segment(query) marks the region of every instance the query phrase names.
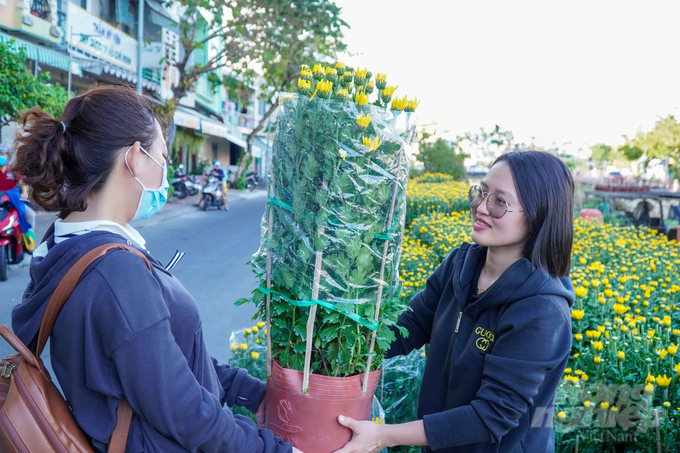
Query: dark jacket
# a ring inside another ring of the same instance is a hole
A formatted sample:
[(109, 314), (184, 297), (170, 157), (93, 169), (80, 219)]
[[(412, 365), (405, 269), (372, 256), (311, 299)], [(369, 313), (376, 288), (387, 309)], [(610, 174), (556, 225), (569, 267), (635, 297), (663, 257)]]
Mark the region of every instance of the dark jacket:
[[(58, 317), (50, 341), (50, 354), (54, 372), (77, 421), (92, 441), (95, 451), (105, 452), (116, 421), (116, 409), (121, 399), (126, 399), (134, 411), (126, 452), (203, 452), (278, 453), (291, 452), (291, 447), (265, 430), (261, 430), (250, 420), (224, 409), (222, 404), (243, 406), (256, 412), (265, 392), (265, 385), (242, 370), (219, 364), (209, 355), (203, 340), (201, 321), (196, 303), (180, 282), (146, 252), (154, 273), (149, 272), (143, 260), (128, 251), (117, 250), (110, 252), (92, 264), (86, 271)], [(30, 269), (31, 280), (20, 304), (12, 311), (12, 326), (20, 339), (34, 350), (41, 319), (49, 299), (64, 274), (80, 257), (93, 248), (110, 242), (127, 243), (122, 236), (107, 232), (92, 232), (55, 244), (52, 226), (45, 236), (49, 250), (45, 257), (32, 259)]]
[(418, 418), (423, 419), (429, 447), (423, 447), (424, 452), (460, 453), (545, 453), (554, 451), (553, 409), (556, 391), (569, 357), (572, 339), (570, 310), (575, 298), (570, 278), (557, 279), (550, 277), (544, 270), (534, 268), (527, 259), (521, 259), (510, 266), (494, 284), (466, 307), (470, 284), (486, 255), (486, 248), (466, 243), (452, 252), (427, 280), (426, 287), (411, 300), (411, 309), (401, 315), (398, 323), (409, 331), (408, 338), (399, 337), (388, 352), (388, 357), (407, 353), (430, 343), (419, 399)]

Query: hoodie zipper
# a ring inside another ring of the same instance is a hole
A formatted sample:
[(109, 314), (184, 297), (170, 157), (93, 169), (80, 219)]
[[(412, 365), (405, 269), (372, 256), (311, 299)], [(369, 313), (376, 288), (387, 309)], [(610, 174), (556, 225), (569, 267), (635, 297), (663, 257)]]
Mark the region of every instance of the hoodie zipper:
[(5, 430), (5, 433), (14, 447), (18, 453), (31, 453), (30, 450), (15, 428), (5, 411), (0, 411), (0, 422)]
[(30, 411), (40, 427), (42, 432), (45, 434), (53, 448), (60, 453), (68, 453), (68, 450), (63, 445), (42, 413), (33, 399), (18, 372), (14, 376), (14, 380), (18, 387), (19, 393), (27, 404)]
[(463, 315), (463, 311), (460, 311), (458, 317), (455, 329), (455, 333), (458, 333), (461, 321)]

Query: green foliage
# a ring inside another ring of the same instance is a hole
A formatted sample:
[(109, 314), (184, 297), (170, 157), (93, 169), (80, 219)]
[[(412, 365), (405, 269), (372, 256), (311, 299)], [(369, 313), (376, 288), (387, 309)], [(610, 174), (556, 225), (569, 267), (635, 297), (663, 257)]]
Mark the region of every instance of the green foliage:
[[(177, 106), (177, 100), (194, 90), (199, 77), (206, 76), (213, 89), (224, 83), (232, 83), (215, 75), (216, 70), (226, 66), (245, 84), (251, 84), (255, 77), (254, 67), (259, 67), (263, 81), (262, 91), (269, 100), (281, 91), (290, 90), (299, 72), (298, 60), (304, 56), (319, 58), (334, 55), (345, 48), (342, 42), (343, 30), (347, 25), (340, 17), (341, 9), (330, 0), (303, 0), (292, 3), (275, 0), (227, 0), (216, 2), (205, 0), (178, 0), (182, 11), (176, 31), (185, 50), (184, 57), (177, 64), (180, 80), (178, 86), (173, 88), (174, 99), (169, 100), (162, 112), (167, 119), (172, 117)], [(218, 46), (217, 51), (206, 57), (208, 47), (214, 44)]]
[[(316, 307), (311, 372), (333, 376), (347, 376), (362, 373), (366, 368), (372, 331), (365, 326), (373, 322), (378, 291), (382, 296), (372, 370), (379, 368), (386, 350), (395, 337), (390, 327), (407, 307), (398, 298), (398, 265), (403, 234), (407, 164), (404, 145), (414, 136), (415, 126), (412, 115), (405, 112), (407, 129), (400, 131), (394, 126), (393, 113), (373, 106), (359, 106), (351, 102), (320, 99), (309, 100), (307, 96), (291, 96), (284, 99), (273, 149), (272, 176), (275, 203), (270, 202), (264, 220), (266, 226), (272, 209), (273, 223), (271, 233), (264, 236), (263, 245), (253, 261), (262, 288), (266, 288), (267, 253), (272, 259), (271, 339), (273, 356), (284, 367), (303, 370), (306, 330), (313, 290), (317, 253), (322, 254), (317, 300), (324, 302)], [(259, 307), (259, 318), (266, 318), (264, 290), (256, 290), (252, 299)], [(355, 123), (359, 113), (370, 113), (373, 118), (366, 131)], [(362, 137), (382, 137), (382, 142), (375, 151), (364, 146)], [(383, 286), (379, 283), (384, 255), (385, 259)]]
[(205, 143), (206, 138), (195, 135), (193, 133), (189, 132), (183, 128), (177, 128), (177, 130), (173, 141), (171, 145), (171, 156), (173, 159), (177, 159), (183, 147), (185, 150), (188, 156), (198, 153)]
[(637, 160), (644, 155), (644, 151), (636, 146), (630, 143), (626, 143), (617, 149), (617, 153), (625, 158), (627, 161), (632, 162)]
[(591, 156), (592, 160), (598, 163), (611, 161), (612, 156), (612, 148), (609, 146), (602, 143), (597, 143), (591, 147)]
[(36, 79), (26, 67), (26, 55), (24, 49), (15, 47), (13, 40), (6, 44), (0, 42), (0, 86), (0, 126), (6, 125), (10, 122), (17, 120), (24, 111), (36, 106), (55, 117), (60, 117), (67, 99), (67, 93), (60, 85), (49, 84), (49, 72), (40, 73)]
[(435, 141), (431, 142), (420, 141), (419, 152), (416, 156), (416, 159), (424, 164), (426, 172), (450, 174), (456, 180), (466, 180), (466, 172), (463, 164), (464, 160), (468, 155), (464, 154), (453, 144), (440, 138)]

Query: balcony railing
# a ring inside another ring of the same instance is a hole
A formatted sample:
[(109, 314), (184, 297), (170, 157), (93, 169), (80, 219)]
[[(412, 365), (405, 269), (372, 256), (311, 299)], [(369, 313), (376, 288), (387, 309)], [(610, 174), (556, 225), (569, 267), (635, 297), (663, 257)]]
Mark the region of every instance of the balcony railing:
[(40, 18), (44, 19), (48, 19), (51, 11), (50, 10), (49, 2), (46, 0), (31, 0), (31, 14)]
[(143, 78), (151, 81), (156, 83), (160, 85), (161, 83), (161, 70), (157, 68), (143, 68), (142, 71), (142, 76)]
[(247, 114), (237, 113), (231, 113), (228, 118), (229, 122), (237, 126), (248, 128), (254, 128), (254, 117)]

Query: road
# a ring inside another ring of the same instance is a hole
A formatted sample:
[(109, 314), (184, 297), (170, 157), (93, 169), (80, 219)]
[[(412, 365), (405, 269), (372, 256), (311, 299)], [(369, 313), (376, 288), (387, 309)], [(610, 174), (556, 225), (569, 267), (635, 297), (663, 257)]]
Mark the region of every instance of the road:
[[(173, 218), (165, 218), (159, 214), (159, 220), (150, 219), (135, 225), (147, 241), (147, 248), (156, 259), (165, 264), (172, 258), (177, 249), (187, 253), (172, 272), (193, 296), (199, 307), (203, 324), (203, 332), (209, 353), (222, 362), (230, 358), (229, 337), (232, 331), (253, 325), (252, 317), (256, 310), (254, 305), (246, 304), (240, 307), (234, 306), (234, 301), (242, 297), (248, 297), (256, 286), (255, 277), (247, 263), (259, 247), (260, 225), (266, 202), (266, 192), (257, 190), (250, 198), (230, 203), (230, 212), (211, 210), (206, 212), (187, 206), (175, 208)], [(0, 323), (10, 324), (12, 307), (20, 302), (24, 290), (29, 281), (28, 265), (10, 269), (8, 282), (0, 282)], [(54, 218), (48, 214), (40, 214), (36, 223), (36, 237), (40, 238)], [(0, 338), (0, 358), (14, 351)], [(47, 351), (42, 358), (48, 363)]]

